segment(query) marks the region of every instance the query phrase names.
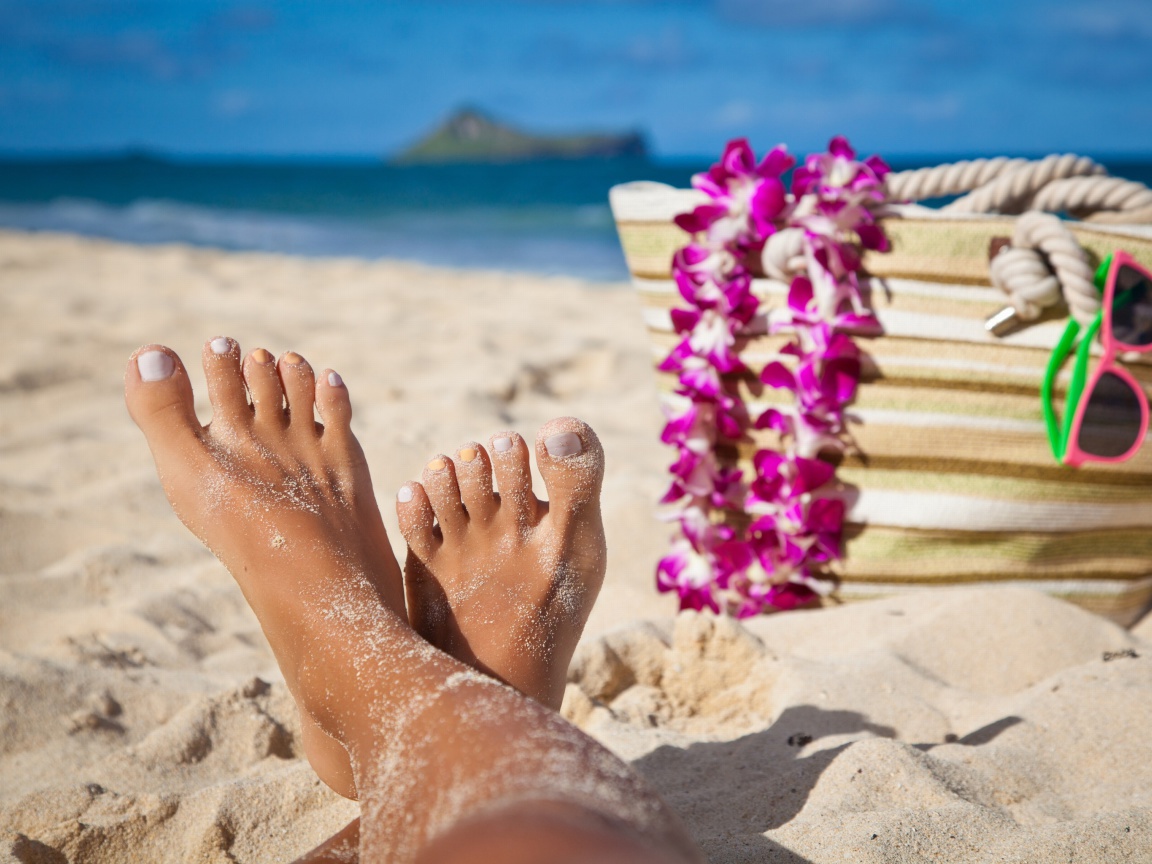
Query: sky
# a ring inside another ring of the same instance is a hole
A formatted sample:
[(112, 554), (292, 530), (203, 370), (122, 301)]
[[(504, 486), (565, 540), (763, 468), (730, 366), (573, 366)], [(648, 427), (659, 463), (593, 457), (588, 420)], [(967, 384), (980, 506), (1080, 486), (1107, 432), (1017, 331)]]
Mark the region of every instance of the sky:
[(578, 0), (454, 0), (268, 2), (238, 0), (0, 0), (0, 152), (29, 153), (149, 149), (187, 156), (380, 156), (410, 144), (463, 103), (535, 132), (642, 129), (657, 157), (715, 156), (730, 137), (748, 136), (759, 151), (783, 141), (801, 153), (822, 146), (833, 134), (846, 134), (863, 150), (893, 155), (1030, 154), (1053, 152), (1152, 155), (1152, 0)]

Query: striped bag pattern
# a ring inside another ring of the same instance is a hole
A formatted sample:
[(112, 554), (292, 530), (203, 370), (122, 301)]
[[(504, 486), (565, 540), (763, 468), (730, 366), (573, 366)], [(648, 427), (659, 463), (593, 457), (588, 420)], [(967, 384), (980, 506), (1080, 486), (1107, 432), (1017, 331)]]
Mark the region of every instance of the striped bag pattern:
[[(1064, 320), (1046, 320), (999, 339), (985, 331), (984, 320), (1006, 306), (1005, 296), (988, 281), (988, 249), (993, 238), (1013, 235), (1011, 216), (942, 216), (917, 206), (884, 221), (893, 251), (866, 256), (872, 306), (884, 327), (883, 337), (857, 340), (864, 354), (864, 368), (852, 415), (857, 452), (843, 457), (837, 473), (848, 508), (844, 558), (836, 572), (841, 581), (832, 602), (878, 597), (931, 586), (985, 583), (1026, 585), (1066, 599), (1128, 626), (1152, 605), (1152, 445), (1125, 463), (1066, 468), (1053, 460), (1040, 411), (1040, 385), (1049, 356), (1064, 329)], [(641, 298), (655, 365), (677, 344), (668, 311), (682, 303), (670, 273), (672, 255), (690, 239), (672, 220), (703, 202), (702, 194), (652, 183), (629, 183), (612, 189), (611, 204), (633, 283)], [(756, 372), (770, 361), (793, 362), (778, 353), (788, 337), (767, 333), (775, 308), (786, 306), (787, 284), (760, 277), (752, 284), (765, 312), (749, 333), (740, 356)], [(1120, 247), (1152, 270), (1152, 228), (1068, 223), (1080, 244), (1098, 260)], [(755, 374), (727, 376), (726, 385), (742, 397), (754, 417), (771, 404), (791, 400), (791, 394), (763, 387)], [(751, 473), (751, 456), (759, 447), (776, 447), (775, 433), (754, 431), (752, 441), (718, 446), (718, 457)], [(1152, 357), (1127, 365), (1146, 392), (1152, 391)], [(657, 372), (658, 386), (665, 399), (676, 386), (675, 375)], [(1070, 376), (1070, 362), (1056, 385), (1060, 408)], [(727, 513), (732, 524), (751, 518), (748, 513)]]

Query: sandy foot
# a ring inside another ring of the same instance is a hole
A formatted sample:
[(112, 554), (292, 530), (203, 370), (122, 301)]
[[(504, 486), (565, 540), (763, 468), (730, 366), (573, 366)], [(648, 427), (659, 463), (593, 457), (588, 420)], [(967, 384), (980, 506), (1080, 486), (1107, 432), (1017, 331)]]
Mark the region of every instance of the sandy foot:
[[(227, 565), (256, 613), (289, 686), (302, 709), (305, 746), (320, 733), (313, 719), (326, 690), (315, 658), (346, 653), (348, 647), (325, 618), (335, 603), (347, 601), (388, 612), (399, 622), (405, 619), (400, 574), (376, 505), (362, 451), (350, 430), (351, 408), (347, 388), (338, 374), (328, 369), (317, 379), (307, 360), (290, 351), (277, 361), (263, 348), (242, 357), (236, 341), (219, 336), (203, 346), (203, 362), (213, 409), (213, 422), (202, 427), (196, 419), (187, 371), (174, 352), (161, 346), (144, 346), (131, 357), (126, 373), (126, 396), (129, 412), (148, 440), (165, 491), (179, 519)], [(322, 426), (314, 420), (314, 405), (327, 425)]]
[[(410, 547), (405, 573), (410, 625), (433, 645), (472, 667), (501, 680), (556, 711), (561, 706), (569, 663), (604, 577), (604, 536), (599, 504), (604, 462), (602, 448), (592, 428), (574, 418), (558, 418), (546, 424), (537, 435), (536, 456), (552, 502), (540, 502), (532, 493), (528, 450), (520, 435), (510, 432), (493, 435), (488, 450), (474, 442), (458, 448), (455, 459), (439, 455), (426, 464), (423, 483), (407, 483), (396, 498), (401, 530)], [(304, 718), (304, 744), (309, 760), (326, 785), (346, 797), (356, 797), (350, 761), (344, 748)], [(493, 473), (501, 491), (493, 492)]]
[[(563, 697), (567, 667), (599, 591), (605, 572), (605, 543), (599, 501), (604, 465), (603, 452), (594, 431), (577, 419), (561, 417), (546, 424), (537, 435), (535, 457), (551, 501), (538, 501), (532, 490), (528, 448), (522, 437), (513, 432), (494, 434), (487, 449), (473, 442), (460, 448), (453, 459), (438, 455), (426, 464), (422, 482), (405, 484), (396, 499), (400, 529), (409, 546), (405, 574), (409, 618), (414, 629), (434, 644), (472, 666), (497, 677), (545, 705), (558, 710)], [(493, 474), (500, 492), (493, 493)]]

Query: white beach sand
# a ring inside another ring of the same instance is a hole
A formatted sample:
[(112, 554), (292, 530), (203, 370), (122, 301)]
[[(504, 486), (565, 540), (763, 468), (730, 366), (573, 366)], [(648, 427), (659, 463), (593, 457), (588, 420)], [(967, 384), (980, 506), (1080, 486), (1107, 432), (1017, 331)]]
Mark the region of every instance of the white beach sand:
[(610, 557), (606, 587), (572, 671), (565, 714), (635, 765), (681, 814), (713, 862), (1152, 861), (1152, 621), (1129, 632), (1058, 601), (1015, 589), (933, 592), (850, 607), (777, 616), (741, 626), (703, 616), (673, 617), (675, 601), (654, 592), (652, 572), (668, 530), (652, 518), (668, 455), (656, 444), (660, 423), (639, 307), (630, 291), (529, 276), (451, 271), (390, 262), (314, 261), (173, 247), (141, 248), (69, 237), (0, 233), (0, 862), (288, 861), (345, 824), (358, 810), (323, 787), (300, 757), (295, 711), (255, 620), (228, 574), (177, 521), (161, 493), (146, 445), (123, 409), (121, 377), (129, 352), (143, 341), (165, 342), (185, 357), (198, 385), (197, 355), (204, 339), (225, 333), (249, 348), (292, 349), (342, 374), (352, 393), (357, 431), (395, 544), (393, 492), (433, 454), (511, 427), (529, 436), (552, 415), (576, 414), (598, 429), (608, 456), (605, 507)]

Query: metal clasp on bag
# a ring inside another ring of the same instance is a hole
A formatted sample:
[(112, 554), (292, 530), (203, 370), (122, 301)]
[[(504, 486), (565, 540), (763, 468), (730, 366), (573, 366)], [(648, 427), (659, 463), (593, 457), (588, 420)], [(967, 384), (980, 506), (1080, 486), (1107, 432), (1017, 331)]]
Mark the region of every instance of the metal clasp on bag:
[[(1014, 306), (1007, 306), (986, 319), (984, 326), (985, 330), (998, 338), (1002, 338), (1020, 329), (1024, 324)], [(997, 236), (990, 238), (988, 256), (990, 262), (1005, 249), (1011, 247), (1010, 238)]]

